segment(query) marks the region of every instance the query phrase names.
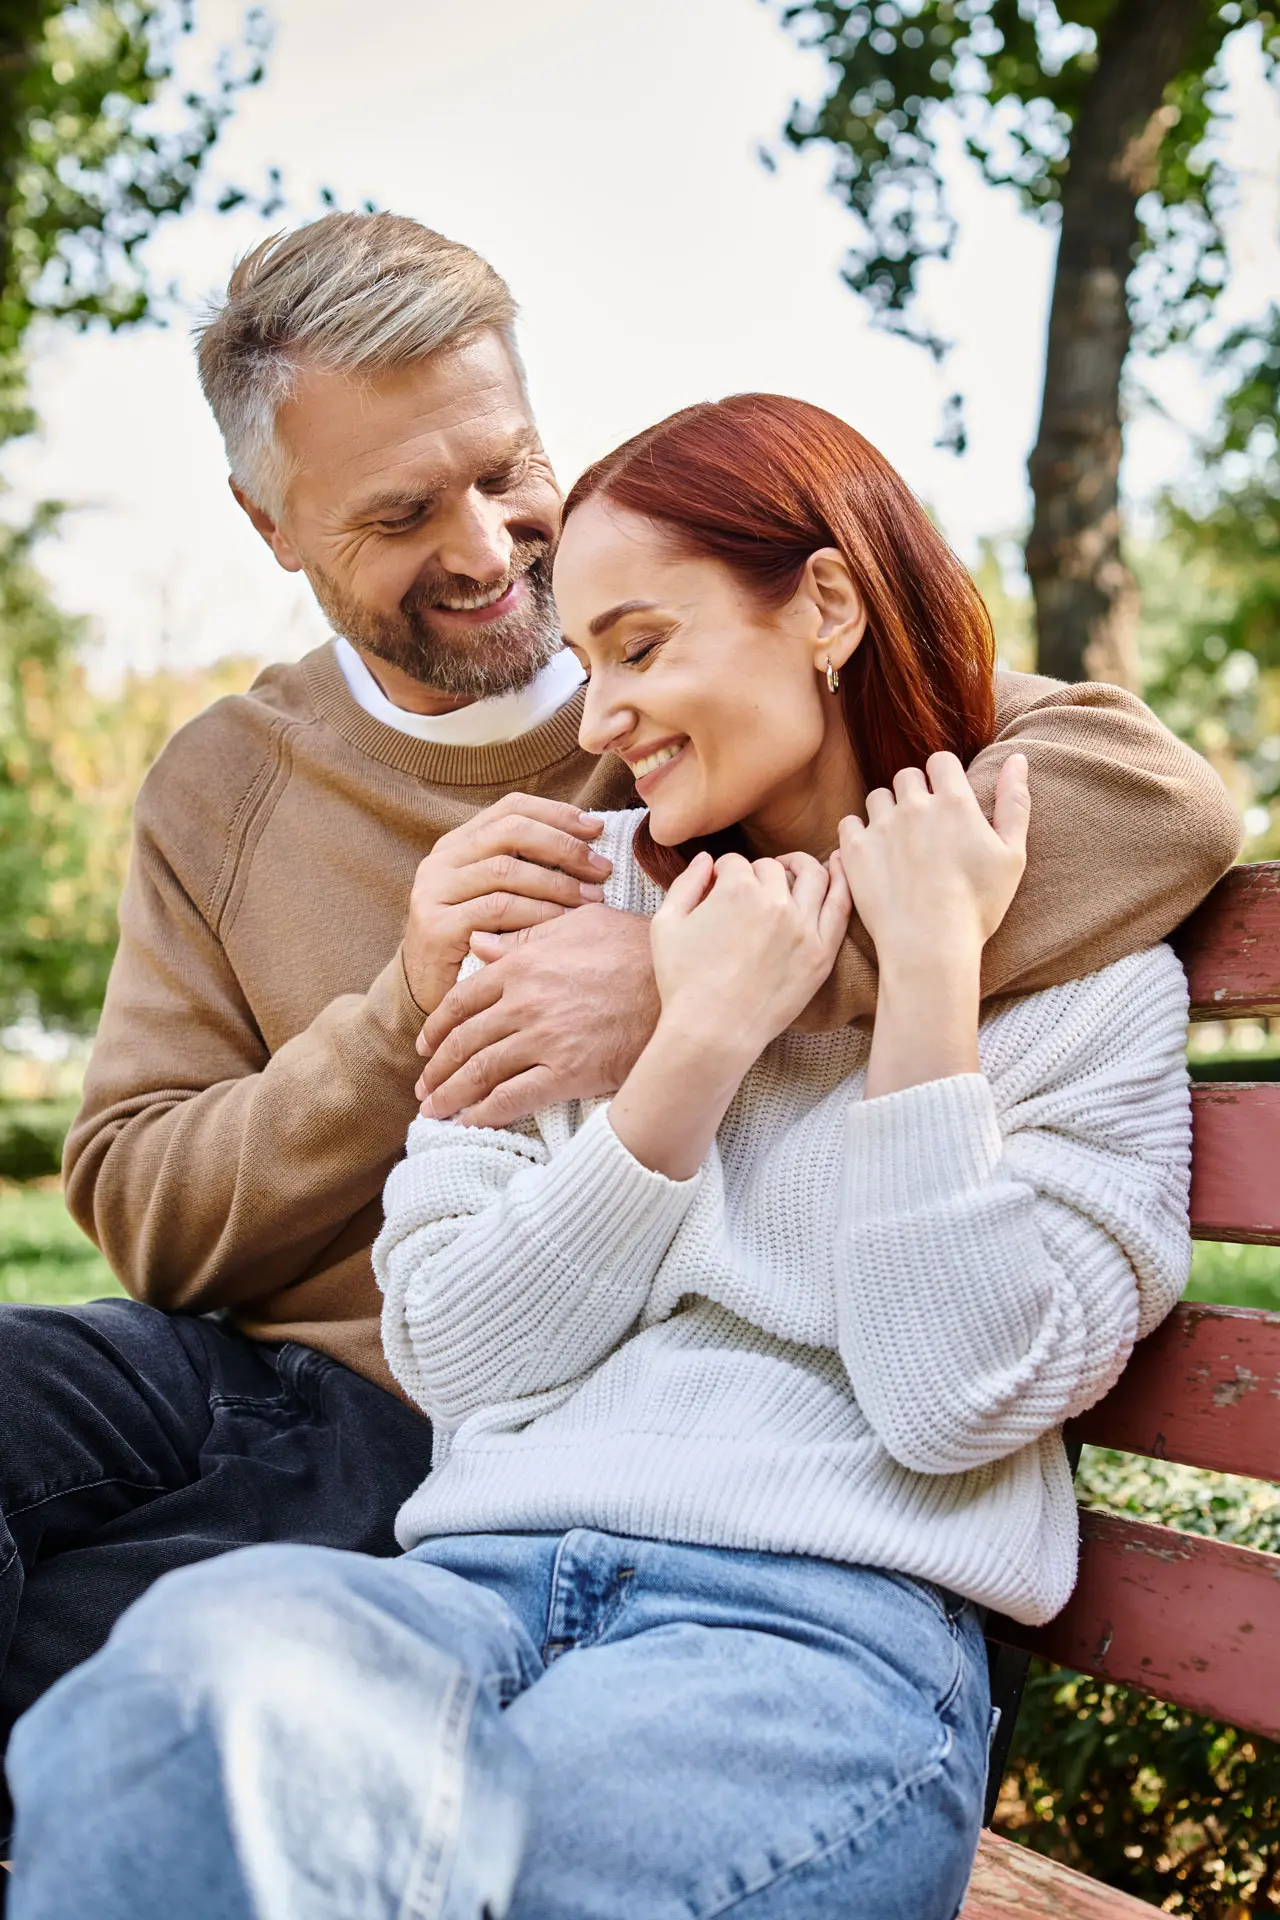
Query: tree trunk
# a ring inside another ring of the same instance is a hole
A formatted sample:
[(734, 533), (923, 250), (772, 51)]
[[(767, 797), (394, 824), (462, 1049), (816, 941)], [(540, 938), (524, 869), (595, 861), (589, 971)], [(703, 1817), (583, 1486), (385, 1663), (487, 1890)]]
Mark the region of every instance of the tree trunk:
[(1156, 153), (1169, 123), (1162, 102), (1165, 89), (1187, 60), (1205, 0), (1119, 0), (1100, 35), (1098, 64), (1077, 118), (1062, 192), (1060, 241), (1050, 314), (1041, 422), (1029, 469), (1036, 510), (1025, 556), (1035, 598), (1040, 672), (1065, 680), (1104, 679), (1137, 689), (1136, 586), (1121, 553), (1118, 487), (1121, 446), (1120, 388), (1132, 332), (1126, 290), (1139, 236), (1136, 202), (1154, 183)]

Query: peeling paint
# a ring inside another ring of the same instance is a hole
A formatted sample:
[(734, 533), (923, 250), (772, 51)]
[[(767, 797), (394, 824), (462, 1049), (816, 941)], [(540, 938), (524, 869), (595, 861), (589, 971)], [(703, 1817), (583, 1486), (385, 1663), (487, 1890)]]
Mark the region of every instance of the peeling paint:
[(1262, 1384), (1260, 1376), (1247, 1367), (1236, 1364), (1234, 1380), (1222, 1380), (1215, 1386), (1212, 1397), (1214, 1405), (1219, 1407), (1234, 1406), (1246, 1395)]
[[(1158, 1546), (1146, 1538), (1124, 1538), (1120, 1544), (1123, 1552), (1127, 1554), (1138, 1554), (1171, 1564), (1189, 1560), (1194, 1552), (1194, 1548), (1177, 1546)], [(1187, 1536), (1194, 1539), (1198, 1536)]]

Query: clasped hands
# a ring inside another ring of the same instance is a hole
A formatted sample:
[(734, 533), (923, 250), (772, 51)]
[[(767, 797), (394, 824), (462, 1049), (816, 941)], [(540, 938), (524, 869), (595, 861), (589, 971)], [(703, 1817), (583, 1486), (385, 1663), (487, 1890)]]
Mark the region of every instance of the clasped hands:
[[(410, 991), (427, 1016), (417, 1045), (425, 1063), (416, 1090), (424, 1113), (494, 1128), (509, 1125), (554, 1102), (616, 1093), (652, 1036), (661, 1015), (747, 1067), (802, 1012), (831, 970), (854, 909), (875, 941), (881, 971), (941, 963), (976, 982), (982, 946), (1004, 916), (1023, 872), (1029, 803), (1024, 758), (1012, 755), (1001, 771), (989, 826), (955, 756), (939, 754), (867, 796), (865, 821), (851, 814), (840, 823), (838, 847), (824, 864), (804, 853), (751, 861), (740, 855), (699, 856), (675, 884), (652, 922), (602, 905), (609, 862), (593, 850), (602, 822), (563, 802), (513, 793), (441, 838), (417, 870), (402, 953)], [(469, 950), (487, 964), (459, 982), (458, 969)]]

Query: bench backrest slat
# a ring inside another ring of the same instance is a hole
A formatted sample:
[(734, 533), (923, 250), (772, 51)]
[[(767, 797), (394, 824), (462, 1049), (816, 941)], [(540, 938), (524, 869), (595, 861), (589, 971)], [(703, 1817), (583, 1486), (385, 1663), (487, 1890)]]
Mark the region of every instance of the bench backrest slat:
[(1068, 1438), (1191, 1466), (1280, 1481), (1280, 1313), (1183, 1303), (1153, 1334), (1138, 1344), (1117, 1388), (1068, 1428)]
[[(1034, 1630), (992, 1614), (987, 1621), (995, 1681), (1010, 1733), (1029, 1654), (1137, 1690), (1206, 1717), (1280, 1740), (1280, 1556), (1116, 1515), (1084, 1511), (1080, 1516), (1080, 1574), (1072, 1598), (1053, 1622)], [(1190, 1466), (1280, 1482), (1280, 1314), (1185, 1303), (1136, 1350), (1112, 1394), (1069, 1427), (1067, 1437)], [(1192, 1231), (1201, 1239), (1280, 1245), (1280, 1082), (1202, 1082), (1193, 1087)], [(1172, 938), (1187, 973), (1192, 1018), (1203, 1021), (1280, 1014), (1280, 861), (1235, 868)], [(996, 1738), (987, 1819), (1009, 1747), (1003, 1725)], [(1017, 1895), (1001, 1884), (992, 1912), (1013, 1910)]]
[(1069, 1605), (1045, 1627), (1031, 1628), (991, 1616), (986, 1630), (993, 1639), (1040, 1655), (1057, 1664), (1139, 1689), (1199, 1714), (1280, 1740), (1280, 1557), (1101, 1513), (1082, 1512), (1080, 1576)]
[(1280, 1082), (1204, 1082), (1193, 1087), (1193, 1150), (1190, 1206), (1193, 1232), (1200, 1239), (1280, 1245)]
[(1280, 1013), (1280, 862), (1261, 862), (1235, 868), (1221, 880), (1199, 910), (1178, 930), (1173, 939), (1188, 975), (1193, 1018), (1204, 1020)]

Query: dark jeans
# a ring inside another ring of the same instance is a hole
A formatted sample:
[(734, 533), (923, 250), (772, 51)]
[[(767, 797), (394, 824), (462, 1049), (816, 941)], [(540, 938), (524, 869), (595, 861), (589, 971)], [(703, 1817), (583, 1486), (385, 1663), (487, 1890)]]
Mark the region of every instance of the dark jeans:
[[(429, 1470), (430, 1429), (423, 1416), (329, 1357), (297, 1345), (255, 1343), (217, 1319), (169, 1314), (131, 1301), (108, 1300), (73, 1309), (0, 1305), (0, 1754), (18, 1717), (58, 1678), (98, 1649), (123, 1611), (165, 1572), (245, 1545), (269, 1542), (317, 1543), (386, 1557), (398, 1552), (392, 1530), (396, 1509)], [(0, 1844), (8, 1834), (11, 1808), (0, 1784)]]

